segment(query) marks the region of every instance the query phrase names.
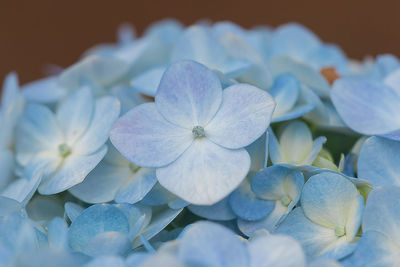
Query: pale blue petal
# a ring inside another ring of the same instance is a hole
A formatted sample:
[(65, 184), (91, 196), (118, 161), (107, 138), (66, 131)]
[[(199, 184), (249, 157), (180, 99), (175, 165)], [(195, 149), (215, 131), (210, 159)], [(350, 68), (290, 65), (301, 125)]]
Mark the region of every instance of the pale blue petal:
[(227, 57), (226, 52), (221, 44), (219, 43), (217, 38), (212, 34), (211, 30), (203, 26), (199, 25), (188, 27), (178, 40), (174, 46), (171, 56), (171, 61), (175, 62), (183, 60), (193, 60), (205, 65), (209, 68), (218, 70), (224, 73), (224, 69), (220, 69), (221, 65)]
[(249, 145), (258, 139), (266, 130), (269, 125), (275, 105), (273, 98), (268, 93), (250, 85), (242, 84), (238, 84), (229, 87), (223, 91), (223, 101), (221, 106), (217, 113), (210, 123), (205, 127), (206, 137), (220, 145), (232, 149), (237, 149)]
[(155, 101), (158, 111), (170, 122), (185, 128), (192, 130), (193, 127), (199, 125), (205, 127), (214, 116), (220, 107), (222, 99), (222, 91), (221, 84), (216, 74), (204, 66), (193, 61), (181, 61), (170, 66), (165, 72), (161, 80), (155, 99)]
[(236, 216), (232, 211), (231, 207), (229, 204), (229, 198), (227, 197), (213, 205), (209, 206), (205, 206), (189, 205), (188, 208), (191, 212), (198, 216), (211, 220), (216, 220), (221, 221), (232, 220), (236, 218)]
[(366, 206), (363, 219), (362, 227), (365, 232), (371, 230), (380, 232), (390, 238), (395, 243), (400, 247), (400, 228), (399, 224), (400, 218), (400, 207), (399, 203), (400, 189), (399, 187), (390, 186), (373, 190), (369, 195)]
[(112, 125), (118, 117), (120, 113), (120, 104), (118, 100), (114, 97), (107, 96), (96, 100), (94, 113), (90, 124), (83, 136), (78, 140), (74, 146), (74, 148), (78, 153), (82, 154), (86, 154), (93, 153), (101, 148), (105, 143), (108, 139), (110, 134), (110, 130)]
[(94, 56), (90, 56), (63, 71), (59, 77), (59, 84), (64, 87), (69, 88), (77, 88), (89, 82), (101, 86), (109, 86), (120, 79), (125, 75), (128, 70), (128, 65), (124, 62), (115, 58)]
[(339, 174), (328, 172), (324, 172), (310, 177), (306, 184), (304, 185), (301, 200), (301, 204), (305, 214), (314, 223), (319, 224), (331, 229), (335, 229), (335, 227), (344, 227), (346, 233), (346, 237), (349, 242), (353, 240), (357, 233), (360, 226), (363, 210), (364, 200), (353, 183)]
[(144, 205), (152, 206), (156, 206), (165, 205), (176, 198), (176, 196), (167, 190), (162, 186), (161, 187), (160, 183), (156, 183), (153, 187), (142, 200), (140, 203)]
[(17, 126), (15, 143), (15, 147), (17, 160), (20, 164), (25, 165), (42, 151), (50, 151), (54, 152), (54, 156), (58, 156), (58, 145), (63, 143), (63, 135), (60, 129), (53, 113), (46, 107), (35, 104), (29, 104), (26, 108), (24, 113)]
[(88, 247), (93, 238), (100, 234), (110, 232), (118, 232), (122, 234), (127, 235), (129, 231), (129, 223), (127, 218), (122, 211), (112, 205), (102, 204), (97, 204), (88, 208), (73, 221), (68, 231), (69, 244), (73, 250), (85, 253), (88, 253)]
[(305, 103), (306, 104), (296, 104), (296, 106), (291, 110), (285, 114), (272, 119), (271, 121), (272, 123), (286, 121), (298, 118), (308, 113), (314, 109), (314, 105)]
[(0, 183), (0, 191), (4, 189), (9, 183), (13, 175), (15, 164), (14, 153), (9, 150), (2, 150), (4, 151), (0, 151), (0, 178), (1, 176)]
[(59, 125), (64, 135), (65, 143), (70, 144), (74, 144), (81, 137), (88, 127), (93, 115), (94, 107), (94, 101), (92, 93), (90, 87), (84, 87), (71, 95), (63, 101), (61, 103), (57, 108), (56, 117)]
[(205, 138), (195, 140), (191, 146), (184, 152), (182, 156), (168, 166), (157, 169), (156, 173), (159, 183), (174, 194), (186, 201), (196, 205), (211, 205), (221, 200), (232, 192), (245, 178), (250, 167), (250, 159), (249, 155), (245, 149), (229, 150), (215, 144)]
[(303, 187), (304, 182), (304, 178), (303, 174), (299, 171), (286, 168), (278, 165), (274, 165), (256, 173), (252, 179), (251, 184), (252, 191), (260, 198), (268, 200), (280, 200), (287, 195), (291, 200), (291, 205), (296, 205)]
[(384, 84), (390, 87), (396, 91), (398, 95), (399, 93), (400, 95), (400, 69), (398, 69), (392, 72), (388, 75), (387, 75), (383, 81)]
[(371, 73), (370, 74), (372, 78), (376, 80), (380, 80), (384, 79), (387, 75), (391, 73), (400, 67), (400, 63), (398, 59), (395, 55), (389, 54), (383, 54), (377, 56)]
[(311, 51), (310, 52), (307, 57), (307, 63), (314, 67), (317, 70), (327, 67), (332, 67), (340, 73), (344, 75), (347, 71), (347, 67), (348, 63), (346, 56), (342, 50), (337, 45), (329, 44), (325, 44)]
[(58, 249), (63, 250), (61, 249), (67, 250), (68, 248), (68, 226), (64, 219), (63, 219), (59, 217), (56, 217), (50, 221), (47, 226), (48, 231), (47, 232), (47, 237), (49, 245), (51, 248)]
[(125, 183), (129, 181), (133, 174), (128, 167), (114, 166), (102, 161), (99, 165), (94, 168), (82, 182), (70, 188), (69, 191), (70, 193), (79, 199), (88, 203), (101, 203), (108, 202), (114, 200), (115, 196), (118, 191)]
[(180, 245), (178, 253), (178, 257), (183, 260), (186, 264), (196, 266), (210, 266), (221, 267), (225, 266), (238, 267), (247, 266), (249, 262), (248, 256), (245, 245), (232, 231), (220, 225), (211, 222), (201, 221), (188, 226), (182, 233), (180, 239)]
[(250, 262), (250, 267), (271, 266), (290, 267), (294, 266), (305, 267), (306, 265), (306, 258), (302, 249), (301, 245), (294, 239), (288, 236), (280, 235), (269, 235), (264, 237), (253, 240), (249, 242), (247, 247), (249, 252)]
[(119, 86), (114, 86), (111, 90), (111, 95), (117, 97), (120, 102), (121, 106), (121, 110), (120, 114), (123, 115), (133, 108), (139, 105), (144, 103), (149, 102), (150, 99), (140, 93), (131, 87), (126, 85), (117, 85)]
[(397, 266), (400, 261), (400, 250), (397, 244), (393, 243), (390, 238), (379, 232), (373, 231), (366, 231), (363, 235), (359, 241), (358, 246), (353, 255), (348, 259), (349, 266), (357, 266), (355, 267), (367, 266), (386, 267)]
[(304, 160), (303, 164), (310, 165), (312, 164), (318, 155), (322, 148), (325, 143), (326, 143), (327, 139), (327, 138), (322, 136), (317, 138), (316, 138), (313, 143), (312, 149), (305, 161)]
[(250, 155), (251, 163), (250, 171), (252, 172), (256, 172), (265, 167), (268, 159), (268, 153), (266, 143), (268, 143), (266, 134), (263, 134), (254, 142), (245, 148), (249, 154)]
[[(182, 209), (176, 210), (165, 207), (164, 207), (157, 208), (153, 208), (153, 212), (151, 222), (140, 234), (142, 236), (147, 240), (149, 240), (164, 229), (166, 227), (181, 213)], [(142, 243), (138, 237), (132, 243), (134, 248), (137, 247), (142, 244)]]
[(183, 267), (187, 266), (178, 259), (178, 258), (173, 255), (172, 255), (165, 253), (158, 253), (156, 254), (151, 256), (144, 260), (139, 266), (142, 267), (153, 267), (157, 266), (170, 267)]
[(234, 213), (235, 214), (242, 219), (249, 221), (254, 221), (262, 219), (269, 215), (275, 207), (275, 201), (266, 200), (258, 198), (253, 192), (250, 187), (250, 182), (246, 179), (229, 197), (229, 203)]
[(268, 128), (267, 132), (268, 134), (268, 151), (271, 158), (271, 160), (273, 164), (277, 164), (283, 162), (285, 162), (285, 160), (284, 156), (280, 147), (280, 145), (272, 129), (273, 128)]
[(156, 174), (154, 169), (148, 169), (142, 168), (134, 174), (130, 180), (128, 180), (126, 184), (121, 187), (118, 191), (115, 196), (115, 201), (119, 203), (129, 203), (133, 204), (143, 199), (146, 195), (153, 187), (157, 183), (157, 179)]
[(305, 252), (308, 257), (314, 258), (320, 255), (329, 247), (336, 242), (338, 239), (332, 229), (326, 228), (312, 222), (305, 216), (301, 207), (300, 207), (293, 210), (282, 223), (277, 230), (277, 233), (286, 234), (291, 236), (298, 240), (302, 245)]
[(88, 243), (86, 248), (82, 252), (93, 257), (97, 257), (103, 255), (124, 255), (128, 253), (131, 248), (130, 240), (129, 240), (127, 234), (116, 231), (108, 231), (106, 232), (100, 233), (94, 236)]
[(178, 127), (170, 123), (163, 118), (157, 110), (155, 103), (145, 103), (133, 109), (116, 121), (112, 127), (110, 138), (113, 144), (124, 157), (137, 165), (144, 167), (159, 167), (167, 165), (176, 159), (189, 147), (193, 140), (193, 136), (190, 130)]
[(292, 109), (297, 101), (299, 94), (300, 89), (300, 85), (298, 81), (294, 75), (290, 73), (283, 73), (285, 74), (278, 75), (275, 79), (272, 88), (270, 88), (269, 92), (276, 102), (276, 107), (274, 111), (273, 118), (279, 117), (285, 114)]
[(152, 210), (150, 207), (139, 205), (133, 205), (124, 203), (122, 204), (116, 204), (115, 206), (123, 212), (127, 218), (129, 223), (129, 240), (133, 240), (144, 228), (148, 226), (151, 220), (152, 216)]
[(278, 75), (280, 74), (289, 72), (295, 75), (298, 80), (302, 83), (308, 86), (319, 96), (325, 98), (329, 97), (330, 86), (323, 76), (316, 70), (315, 70), (310, 66), (296, 61), (289, 57), (285, 56), (274, 57), (270, 62), (270, 65), (274, 75)]
[(131, 86), (142, 94), (150, 96), (155, 96), (162, 77), (166, 69), (166, 67), (162, 66), (160, 67), (156, 67), (144, 72), (137, 76), (133, 78), (130, 82)]
[(72, 222), (83, 212), (84, 208), (80, 206), (79, 205), (72, 202), (66, 202), (64, 206), (65, 212), (65, 216)]
[(358, 178), (359, 177), (370, 182), (375, 186), (400, 186), (400, 179), (399, 175), (400, 171), (400, 143), (398, 142), (379, 137), (369, 137), (364, 143), (361, 149), (357, 163)]
[(81, 183), (91, 171), (92, 171), (105, 155), (107, 151), (107, 147), (103, 146), (99, 151), (89, 155), (76, 155), (72, 154), (67, 157), (64, 162), (61, 168), (52, 176), (43, 181), (39, 187), (38, 191), (42, 194), (55, 194), (66, 190), (72, 187), (77, 184)]
[(44, 104), (57, 102), (65, 97), (67, 93), (67, 89), (62, 87), (58, 85), (58, 77), (54, 76), (34, 81), (24, 85), (21, 87), (22, 93), (26, 100), (37, 103), (44, 103)]
[(126, 267), (125, 263), (123, 258), (115, 255), (104, 255), (106, 256), (101, 256), (96, 258), (92, 260), (83, 267), (111, 267), (109, 266), (116, 267)]
[(400, 114), (400, 94), (393, 89), (383, 84), (351, 78), (343, 78), (336, 81), (331, 92), (331, 98), (335, 107), (343, 120), (350, 128), (357, 132), (368, 135), (375, 134), (385, 134), (400, 129), (400, 118), (394, 114)]

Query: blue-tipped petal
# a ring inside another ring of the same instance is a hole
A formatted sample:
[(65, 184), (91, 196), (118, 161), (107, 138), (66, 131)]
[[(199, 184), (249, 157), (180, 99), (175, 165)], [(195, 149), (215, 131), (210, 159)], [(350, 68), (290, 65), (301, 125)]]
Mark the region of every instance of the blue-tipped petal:
[(250, 221), (254, 221), (262, 219), (269, 215), (275, 207), (275, 201), (267, 200), (258, 198), (253, 192), (250, 187), (250, 182), (246, 179), (229, 197), (229, 203), (231, 207), (233, 212), (239, 217), (244, 220)]
[(217, 112), (222, 102), (222, 91), (221, 84), (216, 74), (205, 66), (193, 61), (180, 61), (170, 66), (165, 72), (161, 80), (155, 99), (157, 110), (170, 122), (184, 128), (191, 128), (198, 125), (203, 127), (207, 125)]
[(242, 266), (247, 266), (249, 261), (245, 245), (235, 234), (228, 229), (220, 225), (210, 222), (202, 221), (193, 224), (186, 228), (182, 233), (180, 239), (180, 245), (178, 253), (178, 257), (188, 264), (202, 266), (214, 266), (218, 267), (227, 266), (237, 267)]
[(211, 220), (216, 220), (221, 221), (232, 220), (236, 218), (236, 216), (232, 211), (231, 207), (229, 204), (229, 197), (227, 197), (213, 205), (209, 206), (205, 206), (189, 205), (188, 208), (191, 212), (201, 217)]
[(343, 78), (336, 81), (331, 92), (331, 98), (334, 105), (344, 122), (352, 129), (357, 132), (368, 135), (379, 134), (385, 134), (400, 129), (400, 119), (393, 114), (400, 114), (400, 94), (393, 89), (381, 83), (352, 78)]
[(110, 135), (111, 141), (121, 154), (136, 165), (144, 167), (159, 167), (167, 165), (176, 159), (191, 145), (193, 138), (192, 129), (184, 129), (170, 123), (161, 116), (154, 103), (145, 103), (133, 109), (117, 120), (112, 127)]
[(224, 90), (223, 95), (223, 101), (221, 106), (217, 113), (210, 123), (205, 128), (206, 136), (215, 143), (230, 149), (237, 149), (249, 145), (259, 138), (266, 130), (269, 125), (275, 105), (273, 98), (267, 93), (255, 87), (244, 84), (238, 84), (231, 86)]
[(400, 186), (400, 178), (398, 174), (400, 173), (400, 143), (398, 142), (379, 137), (369, 137), (364, 143), (361, 149), (357, 163), (358, 177), (367, 180), (377, 187), (384, 186)]

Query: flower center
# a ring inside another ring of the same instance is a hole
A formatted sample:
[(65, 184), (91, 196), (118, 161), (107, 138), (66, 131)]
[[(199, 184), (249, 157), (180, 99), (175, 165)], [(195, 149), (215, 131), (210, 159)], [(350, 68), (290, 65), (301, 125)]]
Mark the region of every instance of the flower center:
[(132, 173), (136, 173), (140, 168), (140, 167), (132, 163), (131, 164), (130, 162), (129, 167)]
[(291, 202), (292, 201), (291, 198), (285, 195), (286, 196), (284, 196), (280, 199), (281, 203), (285, 206), (289, 206), (289, 205)]
[(71, 148), (66, 144), (64, 143), (60, 145), (59, 144), (58, 148), (60, 156), (65, 158), (66, 157), (70, 155), (71, 153)]
[(201, 126), (195, 126), (194, 128), (193, 126), (192, 133), (194, 136), (194, 137), (198, 138), (203, 137), (205, 136), (205, 132), (203, 127)]
[(345, 235), (346, 233), (345, 228), (342, 226), (336, 226), (334, 230), (335, 234), (337, 237), (341, 237)]

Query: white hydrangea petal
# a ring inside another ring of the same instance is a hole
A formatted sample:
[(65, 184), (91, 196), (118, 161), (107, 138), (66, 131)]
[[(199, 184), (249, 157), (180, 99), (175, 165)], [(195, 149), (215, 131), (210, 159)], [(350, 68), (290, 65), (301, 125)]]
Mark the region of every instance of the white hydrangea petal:
[(182, 156), (168, 166), (157, 169), (157, 177), (161, 185), (181, 198), (193, 204), (200, 205), (211, 205), (221, 200), (234, 190), (245, 178), (250, 166), (250, 157), (245, 149), (232, 150), (226, 149), (215, 144), (205, 138), (195, 140), (188, 150), (184, 152)]
[(221, 104), (222, 98), (222, 91), (221, 84), (216, 74), (204, 66), (193, 61), (180, 61), (170, 66), (165, 72), (162, 78), (155, 98), (155, 102), (158, 110), (169, 122), (191, 130), (195, 126), (204, 126), (213, 118)]
[(232, 149), (240, 148), (251, 144), (264, 133), (269, 125), (275, 105), (273, 98), (268, 93), (250, 85), (241, 84), (231, 86), (224, 90), (223, 95), (223, 101), (221, 106), (217, 113), (210, 123), (205, 128), (205, 133), (207, 138), (220, 145)]
[(146, 167), (159, 167), (167, 165), (176, 159), (190, 146), (193, 141), (193, 136), (190, 130), (179, 127), (170, 123), (163, 118), (157, 110), (155, 103), (145, 103), (133, 109), (116, 121), (112, 127), (110, 135), (111, 141), (121, 154), (130, 161), (139, 166)]
[(313, 141), (311, 132), (305, 123), (298, 121), (294, 121), (287, 125), (284, 129), (279, 139), (281, 150), (287, 162), (297, 164), (303, 164), (312, 150), (313, 146)]

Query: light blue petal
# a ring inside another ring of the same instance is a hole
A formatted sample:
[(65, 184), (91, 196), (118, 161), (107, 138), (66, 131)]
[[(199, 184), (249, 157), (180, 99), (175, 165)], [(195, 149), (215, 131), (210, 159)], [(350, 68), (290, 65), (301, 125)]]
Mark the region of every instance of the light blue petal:
[(229, 204), (229, 198), (227, 197), (213, 205), (209, 206), (205, 206), (189, 205), (188, 208), (191, 212), (198, 216), (211, 220), (225, 221), (226, 220), (232, 220), (236, 218), (236, 216), (232, 211), (231, 207)]
[(348, 266), (372, 266), (389, 267), (398, 265), (400, 261), (400, 250), (397, 244), (393, 243), (390, 238), (379, 232), (373, 231), (366, 231), (363, 235), (359, 241), (358, 246), (354, 253), (348, 260)]
[(400, 110), (400, 94), (393, 89), (380, 83), (365, 81), (365, 80), (350, 78), (343, 78), (336, 81), (331, 92), (331, 98), (334, 105), (344, 122), (352, 129), (357, 132), (368, 135), (375, 134), (385, 134), (400, 129), (400, 119), (393, 114), (399, 114)]
[(306, 104), (301, 104), (299, 103), (291, 110), (285, 114), (272, 119), (271, 121), (272, 123), (286, 121), (298, 118), (308, 113), (314, 109), (314, 105), (305, 103)]
[(50, 221), (47, 226), (48, 231), (47, 233), (47, 237), (49, 244), (50, 247), (55, 249), (66, 250), (68, 249), (68, 226), (64, 219), (63, 219), (59, 217), (56, 217)]
[(64, 87), (69, 88), (77, 88), (86, 83), (89, 82), (97, 85), (106, 87), (111, 85), (115, 82), (122, 78), (123, 74), (124, 76), (128, 70), (128, 65), (124, 62), (115, 58), (94, 56), (90, 56), (63, 71), (59, 77), (59, 84)]
[(30, 200), (26, 206), (26, 209), (30, 219), (38, 222), (45, 221), (49, 221), (55, 217), (63, 217), (64, 213), (63, 203), (58, 197), (54, 196), (44, 196), (37, 194)]
[(58, 84), (58, 77), (54, 76), (42, 79), (25, 84), (21, 87), (22, 91), (22, 95), (30, 102), (41, 103), (45, 104), (49, 103), (53, 103), (58, 101), (64, 98), (67, 93), (67, 90), (59, 85)]
[(399, 203), (400, 189), (399, 187), (390, 186), (373, 190), (369, 195), (366, 206), (363, 219), (362, 227), (365, 232), (372, 230), (380, 232), (385, 235), (389, 238), (400, 247), (400, 228), (399, 224), (400, 218), (400, 207)]
[(218, 77), (214, 72), (202, 65), (193, 61), (181, 61), (170, 66), (165, 72), (162, 78), (155, 98), (155, 102), (158, 110), (168, 121), (184, 128), (190, 128), (191, 131), (194, 126), (199, 125), (205, 127), (218, 111), (222, 101), (222, 89)]
[(92, 118), (94, 107), (94, 101), (92, 93), (90, 87), (84, 87), (71, 95), (63, 101), (61, 103), (57, 108), (56, 117), (59, 125), (64, 135), (65, 143), (70, 144), (76, 143), (77, 139), (81, 137), (86, 130)]
[(305, 252), (308, 257), (313, 258), (317, 257), (324, 253), (327, 249), (332, 247), (338, 240), (333, 229), (326, 228), (312, 222), (305, 216), (301, 207), (300, 207), (293, 210), (287, 217), (279, 227), (276, 233), (286, 234), (291, 236), (298, 240), (302, 245)]
[(93, 257), (97, 257), (103, 255), (124, 255), (128, 253), (131, 248), (130, 240), (129, 240), (127, 234), (116, 231), (108, 231), (106, 232), (100, 233), (93, 237), (89, 242), (83, 252), (88, 255)]
[(273, 128), (268, 128), (267, 132), (268, 134), (268, 151), (271, 158), (271, 160), (273, 164), (277, 164), (283, 162), (285, 162), (285, 160), (284, 156), (280, 147), (280, 145), (272, 129)]
[(121, 154), (129, 160), (139, 166), (146, 167), (158, 167), (167, 165), (176, 159), (189, 147), (193, 140), (193, 135), (190, 130), (178, 127), (170, 123), (163, 118), (158, 111), (154, 103), (146, 103), (134, 108), (119, 119), (113, 124), (110, 136), (111, 141)]
[(250, 85), (241, 84), (231, 86), (224, 90), (223, 95), (223, 101), (221, 106), (217, 113), (210, 123), (205, 127), (206, 137), (218, 144), (227, 148), (234, 149), (240, 148), (249, 145), (258, 139), (266, 130), (269, 125), (275, 105), (273, 98), (268, 93)]
[(142, 168), (136, 172), (128, 182), (119, 189), (115, 196), (115, 201), (119, 203), (129, 203), (133, 204), (143, 199), (146, 195), (153, 187), (157, 183), (157, 179), (156, 174), (154, 169), (148, 169)]
[(395, 55), (387, 54), (377, 55), (372, 71), (370, 75), (373, 79), (377, 80), (381, 80), (385, 78), (388, 74), (394, 71), (400, 67), (400, 63), (398, 59)]
[(275, 201), (266, 200), (258, 198), (253, 192), (250, 187), (250, 183), (247, 179), (229, 196), (229, 203), (232, 210), (236, 215), (242, 219), (249, 221), (254, 221), (262, 219), (269, 215), (275, 207)]
[(66, 190), (83, 181), (88, 174), (92, 171), (105, 155), (107, 151), (107, 147), (103, 146), (99, 151), (89, 155), (76, 155), (72, 154), (65, 159), (64, 163), (60, 169), (52, 176), (46, 180), (43, 181), (39, 187), (38, 191), (42, 194), (55, 194)]
[(131, 87), (126, 85), (120, 85), (113, 87), (111, 90), (111, 94), (116, 97), (117, 97), (120, 102), (121, 106), (121, 115), (123, 115), (133, 108), (139, 105), (144, 103), (149, 102), (150, 99), (143, 95), (138, 92)]
[(268, 153), (266, 143), (267, 143), (267, 139), (266, 134), (263, 134), (254, 142), (245, 148), (249, 154), (250, 155), (251, 163), (250, 171), (252, 172), (256, 172), (262, 169), (266, 166), (266, 162), (268, 159)]
[(196, 266), (211, 266), (220, 267), (224, 266), (239, 267), (248, 265), (249, 261), (245, 245), (235, 234), (228, 229), (220, 225), (211, 222), (201, 221), (188, 226), (182, 233), (180, 239), (180, 245), (178, 253), (178, 257), (183, 260), (186, 264)]
[(279, 117), (285, 114), (292, 109), (297, 101), (300, 89), (300, 85), (298, 81), (294, 75), (290, 73), (283, 73), (285, 74), (278, 75), (275, 79), (272, 88), (270, 88), (269, 92), (276, 102), (276, 107), (274, 111), (273, 118)]
[(93, 153), (101, 148), (105, 143), (108, 139), (110, 134), (110, 130), (112, 125), (118, 117), (120, 113), (120, 103), (115, 97), (107, 96), (96, 100), (95, 107), (92, 119), (90, 124), (83, 136), (78, 140), (74, 146), (74, 150), (82, 154), (86, 154)]
[(200, 25), (196, 25), (188, 28), (185, 31), (177, 41), (172, 51), (171, 57), (171, 61), (175, 62), (183, 60), (193, 60), (205, 65), (209, 68), (218, 70), (224, 73), (224, 70), (220, 69), (222, 63), (226, 60), (227, 56), (225, 51), (222, 45), (218, 41), (216, 37), (211, 33), (210, 29)]
[(152, 210), (150, 207), (139, 205), (133, 205), (124, 203), (122, 204), (116, 204), (115, 206), (123, 212), (127, 218), (129, 223), (129, 240), (133, 240), (144, 228), (148, 226), (151, 220), (152, 216)]
[(0, 180), (0, 190), (3, 190), (9, 183), (13, 177), (14, 167), (15, 169), (15, 164), (14, 153), (7, 149), (6, 150), (0, 151), (0, 177), (2, 177)]
[(156, 254), (151, 256), (146, 259), (141, 263), (140, 267), (152, 267), (156, 266), (171, 267), (185, 267), (186, 265), (179, 260), (176, 256), (165, 253), (158, 253)]
[(274, 165), (256, 173), (252, 179), (251, 184), (251, 188), (257, 197), (268, 200), (280, 200), (284, 197), (289, 197), (292, 205), (296, 204), (299, 198), (304, 182), (304, 178), (303, 174), (299, 171), (286, 168), (278, 165)]
[(71, 202), (66, 202), (64, 206), (65, 212), (65, 216), (72, 222), (83, 212), (84, 208), (75, 203)]
[(338, 46), (331, 44), (325, 44), (311, 51), (310, 52), (307, 57), (307, 63), (313, 66), (317, 70), (327, 67), (332, 67), (340, 73), (346, 75), (348, 62), (346, 56), (342, 50)]
[(79, 199), (88, 203), (101, 203), (108, 202), (114, 200), (116, 194), (120, 188), (134, 175), (128, 167), (115, 166), (102, 161), (99, 165), (94, 168), (82, 182), (70, 188), (69, 191), (70, 193)]
[[(182, 209), (177, 210), (171, 209), (165, 207), (164, 207), (157, 208), (153, 208), (153, 213), (152, 217), (151, 222), (140, 234), (142, 236), (147, 240), (149, 240), (164, 229), (166, 227), (181, 213)], [(141, 243), (140, 238), (137, 237), (132, 243), (134, 248), (139, 246), (142, 242)]]
[(224, 198), (228, 195), (245, 179), (250, 167), (250, 159), (249, 155), (245, 149), (230, 150), (217, 145), (206, 138), (197, 138), (189, 148), (175, 161), (166, 167), (158, 168), (156, 171), (157, 178), (161, 185), (174, 194), (186, 201), (196, 205), (211, 205), (216, 203)]
[(400, 93), (400, 84), (399, 86), (400, 80), (400, 69), (397, 69), (389, 74), (383, 81), (384, 84), (390, 87), (395, 90), (399, 95)]
[(306, 267), (306, 258), (302, 249), (301, 245), (294, 239), (288, 236), (280, 235), (269, 235), (264, 237), (253, 240), (249, 242), (247, 247), (249, 252), (250, 262), (250, 267), (269, 266), (274, 266), (289, 267), (293, 266)]
[(382, 186), (394, 186), (392, 185), (400, 186), (400, 179), (399, 175), (400, 171), (400, 143), (398, 142), (379, 137), (369, 137), (364, 143), (361, 149), (357, 163), (358, 177), (367, 180), (377, 187)]
[(144, 205), (154, 206), (165, 205), (172, 201), (177, 197), (162, 186), (158, 183), (156, 183), (153, 187), (142, 200), (140, 203)]
[(315, 70), (310, 66), (296, 61), (289, 57), (285, 56), (274, 57), (270, 62), (271, 69), (275, 76), (280, 74), (289, 72), (295, 75), (298, 80), (302, 83), (310, 87), (319, 97), (328, 98), (329, 96), (330, 86), (324, 77), (316, 70)]
[(301, 204), (305, 214), (312, 222), (334, 230), (337, 227), (343, 227), (345, 230), (345, 236), (350, 243), (356, 235), (360, 226), (363, 210), (364, 200), (353, 183), (352, 183), (341, 175), (329, 172), (324, 172), (310, 177), (306, 184), (304, 185), (301, 200)]
[[(83, 211), (72, 223), (68, 231), (69, 244), (72, 249), (87, 254), (90, 243), (98, 234), (118, 232), (124, 235), (128, 235), (129, 231), (129, 223), (127, 218), (122, 211), (112, 205), (102, 204), (96, 204)], [(104, 238), (106, 241), (109, 237), (112, 241), (113, 234), (105, 236), (100, 236), (98, 240), (93, 241), (95, 246), (98, 241)], [(118, 234), (117, 239), (121, 240)]]
[(132, 87), (141, 93), (150, 96), (155, 96), (162, 77), (166, 69), (166, 67), (162, 66), (160, 67), (156, 67), (144, 72), (137, 76), (132, 79), (130, 83)]
[(327, 140), (327, 138), (323, 136), (316, 138), (313, 143), (312, 149), (307, 158), (306, 159), (303, 164), (307, 164), (311, 165), (314, 161), (318, 155), (321, 150), (323, 146), (323, 144), (325, 144)]
[(125, 263), (123, 258), (115, 255), (104, 255), (106, 256), (101, 256), (96, 258), (92, 260), (84, 266), (87, 267), (107, 267), (111, 266), (116, 267), (126, 267)]

